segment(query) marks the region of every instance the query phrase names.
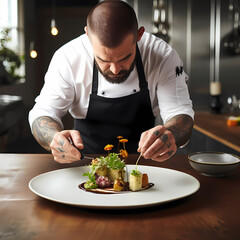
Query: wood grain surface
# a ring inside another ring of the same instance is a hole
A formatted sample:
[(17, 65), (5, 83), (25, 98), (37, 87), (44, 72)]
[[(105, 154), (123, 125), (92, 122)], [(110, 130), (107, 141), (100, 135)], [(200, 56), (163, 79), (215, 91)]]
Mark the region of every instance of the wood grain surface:
[[(240, 240), (240, 224), (239, 220), (240, 212), (240, 193), (239, 189), (240, 183), (240, 170), (239, 168), (226, 177), (218, 178), (207, 177), (200, 174), (191, 168), (188, 161), (187, 155), (176, 155), (166, 162), (162, 163), (141, 159), (139, 164), (148, 165), (173, 169), (187, 173), (197, 178), (200, 182), (200, 188), (196, 193), (189, 197), (169, 203), (160, 205), (155, 207), (126, 210), (98, 210), (74, 207), (49, 201), (38, 196), (31, 192), (28, 187), (28, 182), (34, 177), (45, 172), (68, 167), (79, 166), (87, 162), (62, 165), (55, 162), (50, 154), (0, 154), (0, 239), (12, 239), (22, 240), (31, 239), (35, 240), (52, 239), (75, 239), (96, 240), (100, 239), (113, 240), (154, 240), (158, 239), (169, 240)], [(128, 163), (133, 163), (137, 160), (137, 155), (129, 155)]]
[(227, 121), (228, 115), (222, 114), (212, 114), (208, 112), (196, 112), (195, 115), (194, 124), (194, 128), (200, 132), (208, 136), (229, 147), (239, 152), (240, 152), (240, 126), (231, 127), (227, 126)]

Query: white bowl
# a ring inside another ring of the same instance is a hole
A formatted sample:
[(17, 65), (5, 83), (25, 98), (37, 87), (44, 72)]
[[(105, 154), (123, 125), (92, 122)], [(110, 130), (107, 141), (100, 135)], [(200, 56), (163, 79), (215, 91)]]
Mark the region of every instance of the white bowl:
[(202, 174), (206, 176), (211, 176), (216, 177), (225, 176), (236, 168), (237, 168), (240, 162), (240, 157), (232, 154), (217, 152), (195, 152), (197, 153), (192, 153), (188, 155), (189, 162), (191, 166)]

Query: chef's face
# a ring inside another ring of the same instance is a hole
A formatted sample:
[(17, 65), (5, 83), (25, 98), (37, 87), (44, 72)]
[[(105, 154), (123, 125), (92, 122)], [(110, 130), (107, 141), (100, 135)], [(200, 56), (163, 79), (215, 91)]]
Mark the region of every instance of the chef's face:
[(128, 77), (133, 69), (135, 64), (136, 46), (136, 40), (135, 42), (133, 34), (129, 34), (119, 46), (115, 48), (108, 48), (102, 45), (98, 38), (94, 36), (91, 37), (91, 42), (93, 49), (95, 57), (96, 65), (98, 69), (105, 78), (108, 81), (112, 83), (121, 83), (125, 81)]

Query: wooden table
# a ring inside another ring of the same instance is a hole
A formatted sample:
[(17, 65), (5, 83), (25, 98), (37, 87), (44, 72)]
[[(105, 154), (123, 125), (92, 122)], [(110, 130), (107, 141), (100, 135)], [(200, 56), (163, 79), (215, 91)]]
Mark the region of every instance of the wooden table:
[[(240, 168), (237, 169), (228, 176), (221, 178), (214, 178), (203, 176), (191, 168), (186, 155), (176, 155), (164, 163), (160, 163), (149, 160), (141, 160), (140, 164), (170, 168), (190, 174), (198, 179), (201, 185), (200, 189), (194, 194), (189, 197), (169, 203), (149, 208), (125, 210), (101, 210), (87, 209), (70, 206), (50, 201), (37, 196), (28, 189), (28, 182), (34, 177), (45, 172), (57, 169), (69, 167), (79, 166), (79, 163), (64, 165), (54, 162), (52, 156), (48, 154), (0, 154), (0, 239), (9, 240), (9, 239), (20, 240), (73, 239), (96, 240), (100, 239), (127, 240), (154, 240), (158, 239), (169, 240), (240, 240), (240, 223), (239, 219), (240, 213), (240, 193), (239, 189), (240, 183)], [(129, 163), (136, 159), (136, 155), (129, 156)]]
[(239, 152), (240, 152), (240, 126), (231, 127), (227, 126), (227, 121), (228, 115), (224, 114), (212, 114), (208, 112), (195, 112), (194, 128), (197, 130), (202, 133), (235, 150)]

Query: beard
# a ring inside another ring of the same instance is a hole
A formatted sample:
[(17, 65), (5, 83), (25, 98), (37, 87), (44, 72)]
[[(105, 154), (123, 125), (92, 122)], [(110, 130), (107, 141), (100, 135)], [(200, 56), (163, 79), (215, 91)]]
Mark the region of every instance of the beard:
[(124, 82), (125, 81), (126, 81), (130, 74), (133, 70), (135, 65), (135, 58), (131, 65), (129, 69), (127, 70), (122, 70), (117, 74), (113, 74), (110, 70), (102, 71), (100, 67), (96, 61), (95, 62), (96, 66), (98, 70), (108, 82), (115, 84), (119, 84)]

